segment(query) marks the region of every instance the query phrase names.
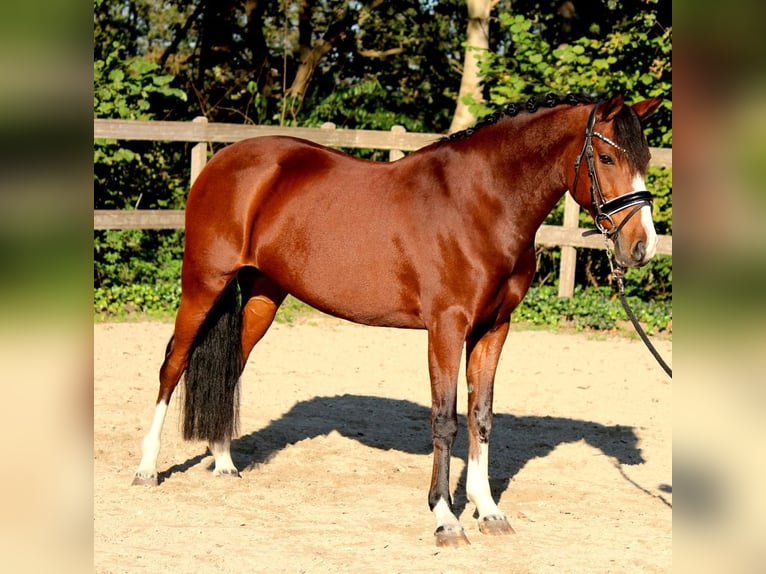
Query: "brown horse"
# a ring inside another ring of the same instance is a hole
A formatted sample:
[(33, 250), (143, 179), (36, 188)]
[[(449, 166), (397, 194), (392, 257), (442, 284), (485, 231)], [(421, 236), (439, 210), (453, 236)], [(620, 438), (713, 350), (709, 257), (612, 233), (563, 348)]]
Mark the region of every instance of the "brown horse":
[(328, 314), (362, 324), (427, 330), (432, 403), (433, 471), (428, 500), (435, 519), (437, 545), (460, 545), (468, 542), (453, 511), (449, 487), (450, 453), (457, 430), (456, 402), (460, 359), (465, 345), (467, 360), (469, 455), (466, 492), (478, 510), (480, 531), (491, 535), (514, 532), (491, 496), (488, 475), (488, 455), (495, 370), (509, 327), (511, 313), (526, 294), (535, 271), (534, 237), (544, 219), (568, 188), (577, 202), (591, 213), (599, 229), (613, 240), (616, 262), (625, 267), (645, 265), (655, 253), (656, 237), (651, 217), (651, 194), (643, 189), (650, 154), (641, 124), (661, 103), (655, 98), (627, 106), (620, 95), (599, 104), (551, 96), (494, 115), (474, 128), (451, 136), (389, 164), (360, 160), (313, 143), (289, 137), (254, 138), (230, 145), (214, 156), (193, 184), (187, 203), (181, 298), (174, 329), (160, 373), (160, 385), (153, 423), (143, 443), (143, 456), (133, 484), (158, 484), (157, 461), (162, 427), (171, 394), (185, 371), (184, 438), (207, 440), (215, 460), (215, 475), (239, 475), (230, 455), (230, 440), (236, 432), (239, 378), (253, 346), (264, 336), (287, 293)]

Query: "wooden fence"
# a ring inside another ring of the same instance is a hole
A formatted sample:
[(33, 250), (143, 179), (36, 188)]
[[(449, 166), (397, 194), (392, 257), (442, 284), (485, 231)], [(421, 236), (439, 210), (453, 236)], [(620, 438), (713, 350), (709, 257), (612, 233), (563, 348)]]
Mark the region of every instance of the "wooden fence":
[[(319, 128), (295, 128), (217, 123), (209, 123), (205, 117), (199, 117), (190, 122), (111, 120), (94, 118), (94, 139), (136, 140), (178, 142), (197, 142), (191, 152), (191, 183), (207, 163), (209, 143), (229, 143), (251, 137), (271, 135), (287, 135), (303, 138), (332, 147), (376, 149), (389, 150), (390, 162), (403, 157), (404, 152), (417, 150), (441, 138), (442, 134), (416, 133), (408, 132), (401, 126), (395, 126), (389, 131), (336, 129), (334, 124), (328, 123)], [(560, 246), (562, 250), (559, 283), (559, 296), (566, 297), (573, 295), (577, 247), (600, 249), (605, 246), (601, 235), (583, 237), (583, 229), (578, 227), (579, 207), (566, 193), (563, 226), (542, 225), (535, 238), (535, 244), (550, 247)], [(94, 229), (182, 229), (184, 225), (184, 210), (94, 210)], [(652, 157), (650, 165), (672, 167), (672, 148), (651, 148)], [(657, 253), (661, 255), (672, 255), (672, 236), (659, 236)]]

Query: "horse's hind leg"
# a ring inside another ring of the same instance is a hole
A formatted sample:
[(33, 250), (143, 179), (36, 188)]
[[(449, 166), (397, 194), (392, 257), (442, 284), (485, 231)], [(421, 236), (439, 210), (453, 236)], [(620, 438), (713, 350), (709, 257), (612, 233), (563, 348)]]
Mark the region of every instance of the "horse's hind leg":
[(253, 267), (246, 267), (240, 271), (240, 282), (242, 294), (243, 315), (242, 338), (242, 347), (243, 367), (255, 345), (259, 342), (271, 325), (279, 307), (285, 299), (287, 293), (269, 278)]
[[(142, 457), (132, 483), (134, 485), (156, 486), (158, 483), (157, 464), (161, 443), (160, 437), (167, 411), (169, 402), (169, 394), (165, 400), (161, 385), (159, 396), (155, 406), (155, 410), (151, 425), (149, 430), (142, 441)], [(166, 349), (166, 361), (172, 350), (174, 345), (174, 337), (171, 337)]]
[[(239, 278), (242, 300), (242, 332), (241, 336), (243, 369), (253, 348), (264, 335), (272, 323), (278, 309), (287, 294), (269, 279), (254, 268), (245, 267), (240, 272)], [(221, 476), (239, 476), (238, 471), (232, 460), (229, 439), (218, 442), (209, 442), (209, 448), (214, 458), (214, 474)]]
[(160, 387), (151, 426), (142, 443), (142, 457), (133, 481), (133, 485), (157, 486), (158, 482), (157, 463), (161, 442), (160, 437), (171, 397), (187, 365), (189, 351), (199, 330), (207, 315), (228, 283), (223, 280), (204, 289), (197, 289), (193, 298), (186, 294), (182, 294), (176, 318), (174, 332), (167, 347), (165, 358), (160, 370)]
[(488, 472), (489, 440), (492, 426), (493, 411), (492, 409), (494, 378), (501, 350), (509, 329), (509, 323), (506, 322), (479, 336), (473, 335), (468, 340), (466, 355), (466, 371), (468, 387), (468, 411), (469, 453), (466, 490), (468, 498), (476, 507), (479, 517), (479, 528), (482, 533), (495, 535), (510, 534), (514, 532), (503, 513), (499, 510), (491, 494)]

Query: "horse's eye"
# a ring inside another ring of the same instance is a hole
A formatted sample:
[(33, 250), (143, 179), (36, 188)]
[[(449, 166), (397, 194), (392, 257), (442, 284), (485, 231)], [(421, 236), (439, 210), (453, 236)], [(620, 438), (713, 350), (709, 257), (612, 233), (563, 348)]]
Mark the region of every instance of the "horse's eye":
[(614, 165), (614, 161), (613, 157), (607, 154), (601, 154), (600, 153), (599, 158), (602, 163), (606, 165)]

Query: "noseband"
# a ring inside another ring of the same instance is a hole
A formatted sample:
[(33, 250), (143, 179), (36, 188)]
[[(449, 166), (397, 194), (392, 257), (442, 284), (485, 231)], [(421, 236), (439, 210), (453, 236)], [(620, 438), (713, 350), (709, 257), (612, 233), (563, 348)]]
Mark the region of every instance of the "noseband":
[[(607, 201), (604, 196), (600, 186), (595, 166), (592, 138), (595, 136), (623, 153), (627, 153), (627, 151), (599, 132), (594, 131), (596, 112), (601, 104), (596, 104), (590, 113), (585, 132), (584, 146), (574, 162), (576, 170), (573, 191), (576, 190), (579, 177), (580, 167), (583, 157), (586, 159), (589, 179), (591, 183), (590, 188), (592, 205), (596, 214), (594, 220), (597, 230), (605, 236), (611, 238), (618, 233), (631, 217), (637, 213), (642, 207), (652, 205), (653, 195), (647, 190), (629, 192)], [(632, 211), (625, 217), (619, 226), (615, 226), (612, 216), (617, 213), (632, 206)], [(609, 229), (604, 225), (607, 221), (609, 225)]]

